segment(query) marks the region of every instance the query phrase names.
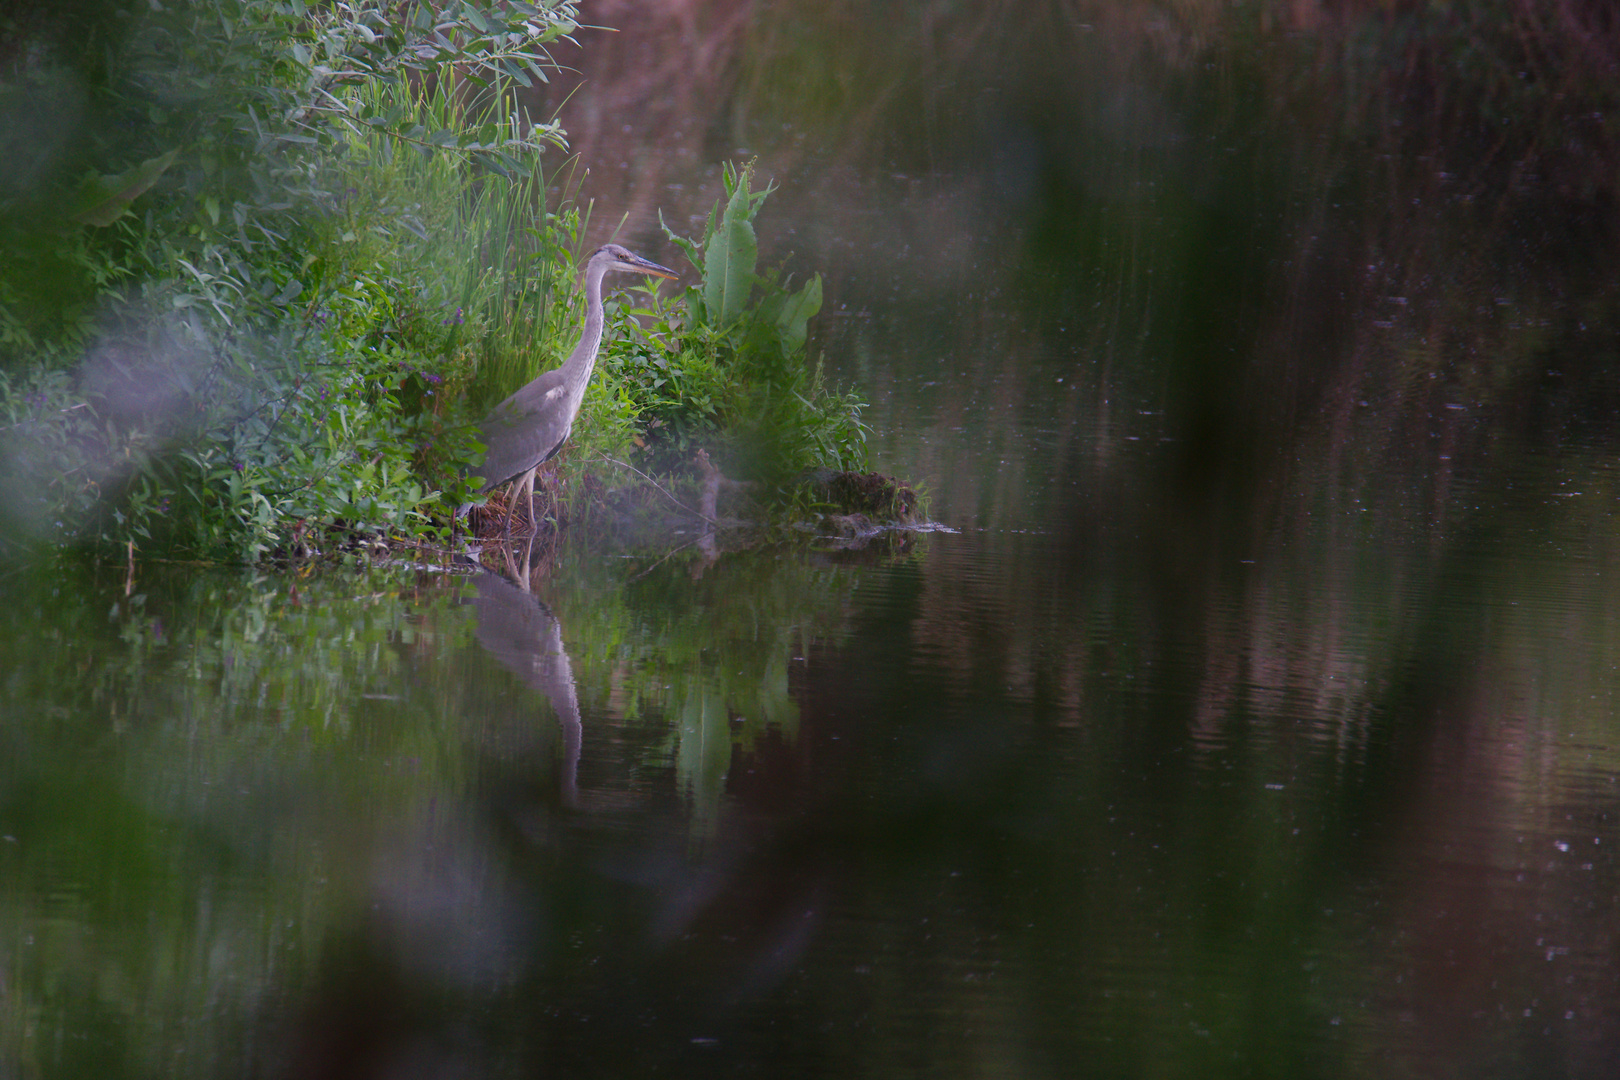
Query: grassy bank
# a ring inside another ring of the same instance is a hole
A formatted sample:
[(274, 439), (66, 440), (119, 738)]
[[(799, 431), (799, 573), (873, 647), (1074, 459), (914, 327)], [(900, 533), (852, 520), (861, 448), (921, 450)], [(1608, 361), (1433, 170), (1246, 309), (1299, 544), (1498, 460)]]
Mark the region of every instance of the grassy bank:
[[(12, 29), (27, 47), (11, 52), (0, 96), (0, 126), (23, 161), (0, 209), (0, 230), (10, 256), (0, 287), (0, 545), (10, 555), (53, 544), (237, 561), (338, 550), (350, 539), (438, 540), (450, 531), (450, 510), (469, 499), (480, 451), (472, 421), (569, 350), (584, 312), (575, 277), (591, 224), (587, 207), (545, 204), (545, 169), (565, 151), (564, 133), (512, 109), (512, 89), (546, 76), (549, 45), (575, 27), (570, 3), (461, 5), (453, 18), (426, 6), (361, 2), (317, 8), (274, 0), (194, 0), (157, 10), (110, 0)], [(676, 296), (633, 290), (615, 299), (603, 358), (562, 468), (570, 476), (640, 454), (643, 468), (667, 468), (701, 443), (730, 469), (773, 480), (814, 465), (857, 466), (865, 459), (858, 400), (828, 393), (805, 363), (805, 323), (819, 303), (819, 283), (790, 289), (736, 256), (767, 192), (751, 192), (746, 169), (705, 236), (688, 245), (695, 286)], [(44, 149), (21, 139), (29, 117), (77, 108), (83, 125)], [(730, 303), (722, 310), (704, 304), (714, 244), (726, 245)], [(102, 42), (107, 62), (84, 67), (89, 43)]]

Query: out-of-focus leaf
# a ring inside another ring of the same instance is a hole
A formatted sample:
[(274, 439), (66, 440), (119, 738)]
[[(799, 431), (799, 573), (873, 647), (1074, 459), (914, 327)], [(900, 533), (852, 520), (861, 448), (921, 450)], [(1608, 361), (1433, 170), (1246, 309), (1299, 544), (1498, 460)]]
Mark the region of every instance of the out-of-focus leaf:
[(149, 159), (124, 174), (91, 178), (81, 185), (74, 207), (69, 215), (72, 220), (99, 227), (110, 226), (125, 212), (132, 201), (151, 187), (157, 180), (176, 160), (179, 152), (177, 148), (157, 157)]

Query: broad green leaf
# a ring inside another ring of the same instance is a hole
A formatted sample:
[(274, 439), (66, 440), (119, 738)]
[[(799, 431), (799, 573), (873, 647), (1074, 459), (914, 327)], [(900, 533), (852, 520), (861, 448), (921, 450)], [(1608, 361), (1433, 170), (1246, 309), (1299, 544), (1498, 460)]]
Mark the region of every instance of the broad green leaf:
[(732, 195), (719, 225), (710, 239), (705, 254), (705, 305), (712, 325), (723, 328), (743, 315), (752, 287), (757, 254), (757, 240), (750, 220), (748, 191), (745, 180)]
[(800, 290), (788, 297), (778, 318), (778, 324), (783, 342), (790, 354), (795, 353), (804, 346), (807, 334), (806, 325), (809, 319), (819, 312), (823, 299), (821, 276), (817, 273)]
[(533, 83), (520, 65), (511, 61), (501, 61), (501, 68), (508, 76), (525, 88), (532, 87)]

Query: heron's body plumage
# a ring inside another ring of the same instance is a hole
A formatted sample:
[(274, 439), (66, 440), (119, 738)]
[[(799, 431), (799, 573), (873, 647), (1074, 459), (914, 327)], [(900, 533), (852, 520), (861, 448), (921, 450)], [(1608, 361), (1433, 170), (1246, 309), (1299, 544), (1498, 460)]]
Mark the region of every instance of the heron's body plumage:
[(566, 442), (582, 402), (600, 345), (605, 318), (602, 300), (602, 279), (608, 271), (641, 273), (674, 279), (677, 274), (612, 243), (595, 251), (585, 270), (586, 318), (581, 338), (563, 364), (538, 376), (496, 406), (479, 425), (479, 435), (487, 450), (480, 471), (484, 479), (483, 493), (514, 480), (532, 497), (534, 473), (538, 466), (556, 454)]
[(572, 418), (556, 405), (566, 396), (563, 368), (546, 371), (496, 406), (480, 425), (480, 437), (487, 447), (484, 463), (486, 481), (482, 489), (486, 492), (520, 477), (530, 468), (536, 467), (557, 453), (570, 435)]

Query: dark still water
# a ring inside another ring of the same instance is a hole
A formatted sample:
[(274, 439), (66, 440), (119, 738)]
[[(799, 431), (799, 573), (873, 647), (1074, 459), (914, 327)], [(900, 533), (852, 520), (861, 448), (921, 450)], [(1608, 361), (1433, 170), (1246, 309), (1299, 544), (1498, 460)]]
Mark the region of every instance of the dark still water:
[(930, 534), (852, 554), (815, 545), (669, 558), (564, 547), (530, 593), (504, 578), (391, 571), (307, 579), (146, 569), (11, 577), (4, 607), (3, 877), (6, 1062), (39, 1075), (1226, 1075), (1601, 1075), (1615, 1050), (1613, 924), (1619, 816), (1608, 519), (1595, 471), (1552, 521), (1522, 535), (1482, 538), (1452, 565), (1347, 514), (1275, 556), (1184, 582), (1130, 535), (1073, 540), (1007, 530)]
[(1570, 30), (1581, 4), (1535, 29), (1450, 4), (1441, 15), (1333, 20), (1310, 4), (1163, 14), (1124, 4), (603, 4), (586, 14), (623, 32), (582, 35), (583, 84), (564, 109), (601, 227), (673, 267), (656, 218), (700, 224), (718, 190), (718, 160), (753, 155), (782, 184), (758, 219), (765, 256), (828, 284), (814, 339), (830, 375), (868, 394), (875, 465), (926, 484), (941, 532), (644, 550), (584, 528), (496, 573), (401, 567), (302, 576), (155, 565), (9, 569), (0, 587), (0, 1076), (1609, 1077), (1620, 1067), (1620, 622), (1617, 162), (1606, 126), (1610, 37)]

